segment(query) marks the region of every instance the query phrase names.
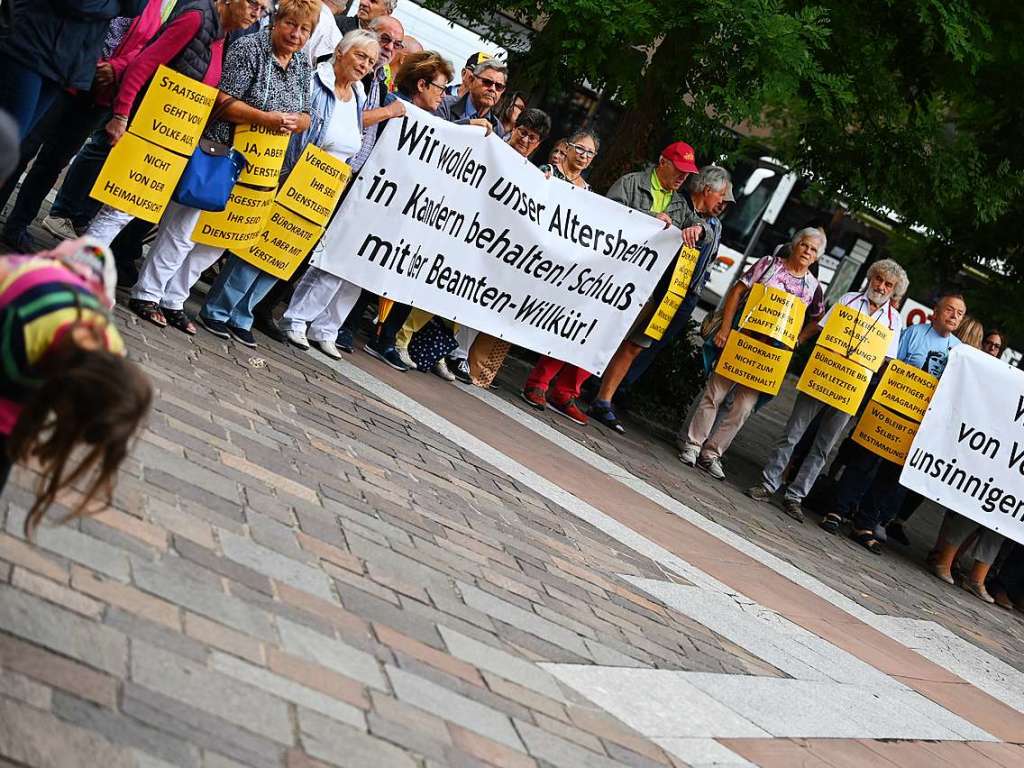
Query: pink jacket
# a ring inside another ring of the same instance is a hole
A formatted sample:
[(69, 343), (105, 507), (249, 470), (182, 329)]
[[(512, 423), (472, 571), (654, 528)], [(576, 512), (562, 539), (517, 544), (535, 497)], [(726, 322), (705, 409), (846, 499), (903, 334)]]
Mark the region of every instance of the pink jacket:
[(121, 82), (124, 72), (127, 68), (159, 30), (162, 25), (161, 12), (162, 0), (149, 0), (142, 13), (134, 19), (120, 44), (106, 63), (110, 64), (114, 71), (114, 85), (106, 88), (94, 88), (94, 101), (100, 106), (110, 106), (117, 88)]

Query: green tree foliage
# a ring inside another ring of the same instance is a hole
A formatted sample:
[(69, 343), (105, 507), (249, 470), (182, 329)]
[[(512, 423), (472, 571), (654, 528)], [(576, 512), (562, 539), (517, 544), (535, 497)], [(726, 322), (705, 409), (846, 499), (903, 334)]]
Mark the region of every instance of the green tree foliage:
[[(626, 108), (613, 137), (607, 135), (591, 178), (598, 190), (653, 156), (671, 124), (677, 137), (691, 140), (704, 162), (727, 148), (720, 126), (745, 126), (782, 161), (810, 175), (822, 192), (855, 207), (888, 208), (901, 214), (906, 224), (927, 227), (929, 237), (912, 239), (918, 257), (936, 261), (935, 278), (950, 278), (964, 262), (1005, 272), (1020, 298), (1024, 264), (1024, 154), (1019, 137), (1024, 118), (1019, 91), (1024, 69), (1024, 4), (993, 0), (880, 0), (800, 2), (775, 0), (511, 0), (501, 4), (501, 11), (540, 27), (516, 73), (516, 85), (539, 93), (585, 83)], [(494, 7), (479, 0), (451, 0), (446, 6), (487, 27)], [(1024, 329), (1024, 323), (995, 307), (997, 321)], [(996, 280), (990, 298), (1005, 301), (1008, 287)]]

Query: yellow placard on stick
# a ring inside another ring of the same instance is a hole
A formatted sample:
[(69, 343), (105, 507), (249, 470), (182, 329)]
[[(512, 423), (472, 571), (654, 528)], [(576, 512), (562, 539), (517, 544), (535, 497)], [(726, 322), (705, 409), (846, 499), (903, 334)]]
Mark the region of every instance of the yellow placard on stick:
[(857, 424), (852, 436), (853, 441), (870, 451), (890, 461), (900, 465), (904, 464), (914, 438), (919, 426), (917, 422), (907, 419), (872, 401), (868, 405)]
[(202, 133), (217, 96), (218, 90), (161, 65), (157, 70), (128, 129), (131, 133), (177, 153), (190, 156), (193, 152)]
[(274, 200), (274, 190), (270, 189), (264, 190), (247, 187), (237, 183), (232, 190), (227, 206), (222, 212), (202, 212), (190, 238), (197, 243), (239, 251), (246, 250), (257, 238), (263, 230), (270, 213)]
[(159, 221), (188, 162), (187, 158), (151, 143), (130, 133), (125, 133), (110, 152), (90, 193), (93, 198), (114, 208), (152, 223)]
[(871, 371), (864, 366), (854, 363), (831, 350), (823, 347), (819, 344), (814, 349), (797, 384), (798, 390), (835, 408), (851, 415), (856, 413), (865, 394), (871, 378)]
[(838, 304), (833, 309), (817, 341), (818, 345), (832, 350), (854, 362), (869, 368), (872, 372), (877, 371), (883, 363), (894, 334), (883, 317), (873, 318), (850, 307)]
[(715, 372), (726, 378), (758, 391), (774, 395), (780, 391), (792, 355), (791, 351), (772, 347), (771, 345), (733, 330), (730, 334), (716, 366)]
[(308, 144), (277, 195), (277, 202), (317, 224), (326, 225), (351, 177), (351, 167), (313, 144)]
[(669, 291), (659, 305), (643, 334), (655, 340), (661, 340), (684, 298)]
[(684, 244), (677, 257), (668, 291), (684, 297), (689, 288), (699, 257), (698, 249)]
[(233, 147), (244, 155), (247, 165), (237, 180), (243, 183), (266, 188), (276, 188), (291, 134), (282, 134), (255, 124), (238, 125), (235, 129)]
[(754, 284), (751, 288), (738, 328), (763, 334), (792, 348), (796, 345), (800, 332), (803, 327), (805, 312), (805, 305), (798, 297), (774, 286), (767, 287), (762, 284)]
[(248, 250), (236, 254), (242, 259), (258, 267), (265, 272), (282, 279), (289, 279), (315, 244), (325, 228), (309, 221), (275, 203), (272, 208), (264, 230), (260, 233)]
[(872, 398), (874, 400), (901, 414), (918, 422), (922, 420), (938, 384), (938, 379), (925, 371), (898, 360), (891, 360)]

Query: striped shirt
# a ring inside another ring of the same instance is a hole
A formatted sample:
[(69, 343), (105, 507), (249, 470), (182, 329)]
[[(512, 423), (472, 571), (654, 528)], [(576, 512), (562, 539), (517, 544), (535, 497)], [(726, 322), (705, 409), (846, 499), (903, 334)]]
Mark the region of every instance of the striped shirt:
[(87, 287), (84, 280), (56, 261), (48, 258), (16, 256), (3, 258), (3, 265), (9, 270), (0, 281), (0, 406), (0, 435), (10, 434), (27, 399), (42, 382), (37, 371), (37, 364), (76, 322), (103, 327), (107, 350), (124, 355), (124, 343), (116, 328), (108, 323), (103, 304)]

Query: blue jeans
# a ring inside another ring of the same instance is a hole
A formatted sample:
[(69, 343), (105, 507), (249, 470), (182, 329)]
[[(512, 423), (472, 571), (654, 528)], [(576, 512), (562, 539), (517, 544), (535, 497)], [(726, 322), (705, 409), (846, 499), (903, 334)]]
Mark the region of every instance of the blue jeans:
[(253, 323), (253, 310), (256, 305), (278, 281), (277, 278), (242, 260), (231, 253), (211, 289), (200, 313), (206, 318), (226, 323), (233, 327), (249, 331)]
[(25, 140), (37, 121), (45, 114), (61, 91), (59, 84), (46, 78), (7, 55), (0, 59), (0, 107), (10, 113), (18, 127), (20, 140)]
[(53, 204), (50, 215), (70, 219), (76, 228), (82, 229), (87, 226), (98, 212), (102, 204), (98, 201), (90, 197), (91, 190), (112, 148), (104, 126), (110, 120), (111, 112), (105, 109), (102, 115), (96, 114), (99, 126), (80, 149), (71, 164)]

